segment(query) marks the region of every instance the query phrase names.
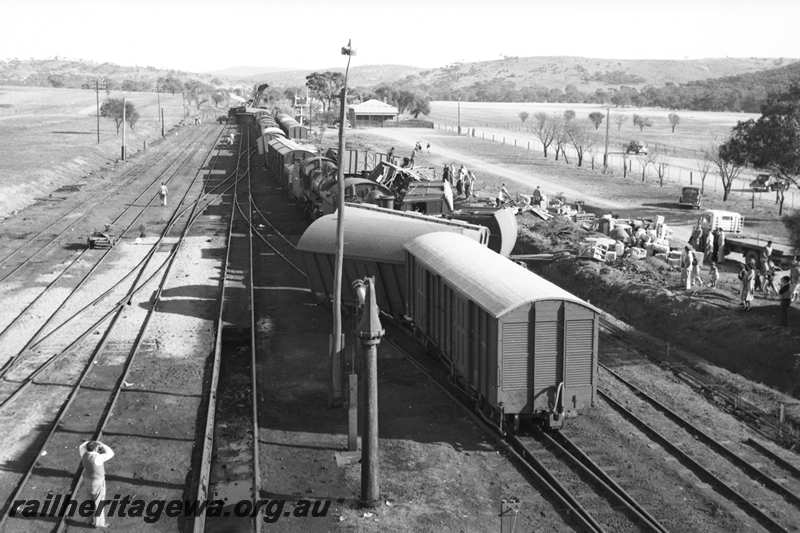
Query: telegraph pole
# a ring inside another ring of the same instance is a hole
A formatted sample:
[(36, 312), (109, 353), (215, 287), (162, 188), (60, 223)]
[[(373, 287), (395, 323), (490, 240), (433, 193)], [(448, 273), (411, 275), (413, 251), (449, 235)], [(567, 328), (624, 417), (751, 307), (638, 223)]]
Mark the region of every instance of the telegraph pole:
[(99, 79), (96, 79), (96, 110), (97, 132), (97, 143), (100, 144), (100, 108), (99, 97), (100, 83)]
[(351, 41), (348, 41), (348, 45), (341, 48), (341, 54), (348, 57), (341, 97), (339, 128), (337, 187), (338, 194), (337, 211), (337, 227), (334, 282), (333, 313), (333, 330), (331, 342), (329, 404), (336, 407), (342, 400), (342, 383), (341, 374), (343, 345), (341, 292), (342, 288), (344, 243), (344, 204), (345, 190), (343, 160), (344, 146), (344, 126), (348, 77), (350, 61), (354, 51), (351, 46)]
[(603, 162), (603, 174), (607, 173), (608, 167), (608, 149), (609, 137), (610, 115), (610, 107), (607, 107), (606, 125), (605, 140), (605, 144)]
[(165, 137), (165, 133), (164, 112), (164, 108), (160, 106), (160, 112), (161, 128), (161, 132), (162, 138)]
[(460, 110), (460, 103), (461, 101), (459, 97), (457, 108), (457, 134), (461, 136), (461, 129)]
[(121, 154), (121, 158), (124, 162), (126, 159), (126, 99), (127, 98), (123, 97), (122, 102), (122, 137)]

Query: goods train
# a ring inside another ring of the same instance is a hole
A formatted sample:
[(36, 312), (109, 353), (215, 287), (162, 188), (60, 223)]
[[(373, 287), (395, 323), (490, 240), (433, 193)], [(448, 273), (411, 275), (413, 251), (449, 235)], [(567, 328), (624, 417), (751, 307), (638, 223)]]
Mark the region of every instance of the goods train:
[[(242, 127), (248, 129), (268, 172), (286, 189), (289, 196), (302, 209), (309, 220), (335, 212), (338, 201), (338, 180), (337, 153), (330, 150), (322, 155), (315, 146), (302, 142), (308, 135), (297, 130), (299, 126), (290, 116), (279, 113), (274, 116), (267, 109), (255, 107), (232, 108), (229, 113)], [(370, 204), (402, 211), (410, 211), (465, 221), (487, 227), (490, 231), (489, 248), (508, 256), (516, 243), (518, 229), (513, 210), (482, 207), (461, 207), (454, 211), (448, 208), (444, 199), (442, 182), (425, 179), (414, 171), (382, 160), (372, 170), (353, 175), (345, 175), (345, 202)]]
[[(538, 419), (551, 427), (560, 427), (565, 419), (594, 404), (596, 398), (599, 310), (488, 248), (487, 234), (471, 224), (422, 215), (352, 205), (346, 207), (344, 284), (366, 275), (374, 276), (380, 309), (407, 324), (446, 364), (454, 381), (475, 399), (480, 408), (500, 425), (518, 427), (520, 418)], [(335, 240), (335, 217), (324, 216), (309, 226), (296, 247), (302, 254), (312, 293), (319, 299), (331, 299)]]
[[(410, 327), (447, 366), (453, 378), (498, 425), (517, 427), (521, 417), (540, 420), (552, 427), (560, 427), (565, 419), (594, 404), (596, 398), (599, 310), (498, 253), (508, 254), (516, 236), (516, 222), (511, 212), (476, 208), (465, 210), (460, 221), (411, 211), (397, 211), (396, 200), (406, 203), (409, 196), (408, 174), (398, 167), (380, 165), (377, 176), (348, 176), (348, 198), (360, 202), (345, 206), (345, 284), (367, 275), (375, 276), (378, 302), (383, 311)], [(336, 161), (319, 153), (315, 147), (287, 138), (287, 120), (277, 132), (266, 109), (231, 109), (239, 124), (253, 132), (266, 168), (297, 202), (335, 205), (330, 196), (337, 173)], [(297, 246), (304, 263), (312, 292), (323, 300), (332, 296), (335, 215), (316, 212), (317, 220), (306, 229)], [(407, 195), (398, 197), (392, 185), (399, 182)], [(384, 203), (384, 208), (369, 204)]]

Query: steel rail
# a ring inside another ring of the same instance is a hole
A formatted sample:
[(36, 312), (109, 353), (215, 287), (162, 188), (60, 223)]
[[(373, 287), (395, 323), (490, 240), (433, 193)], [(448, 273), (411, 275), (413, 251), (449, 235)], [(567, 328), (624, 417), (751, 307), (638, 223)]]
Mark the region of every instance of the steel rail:
[[(117, 302), (103, 315), (82, 332), (65, 347), (52, 355), (21, 381), (18, 387), (0, 401), (0, 410), (28, 386), (58, 358), (68, 352), (75, 346), (89, 335), (115, 312), (126, 304), (133, 295), (137, 293), (154, 278), (163, 269), (167, 262), (168, 258), (143, 281), (129, 293)], [(103, 294), (88, 304), (37, 342), (41, 342), (85, 310), (93, 305), (106, 294), (110, 292), (123, 281), (137, 272), (142, 265), (152, 257), (160, 242), (160, 238), (144, 258), (122, 278)], [(200, 200), (204, 200), (208, 196), (215, 193), (221, 182), (212, 191), (208, 191), (203, 194)], [(182, 209), (177, 216), (182, 216), (188, 209)], [(230, 185), (219, 194), (225, 192), (234, 185)], [(167, 225), (167, 230), (171, 229), (174, 223)], [(231, 178), (226, 177), (223, 182)]]
[[(222, 337), (224, 325), (223, 313), (225, 308), (225, 293), (234, 223), (236, 203), (237, 185), (239, 180), (238, 173), (242, 157), (238, 157), (235, 172), (236, 176), (233, 187), (233, 196), (226, 240), (226, 250), (221, 270), (219, 285), (219, 303), (215, 328), (214, 347), (211, 365), (211, 372), (208, 393), (208, 399), (204, 431), (201, 443), (202, 447), (197, 485), (195, 489), (195, 500), (201, 504), (208, 501), (209, 493), (211, 460), (213, 451), (215, 422), (222, 349)], [(194, 517), (192, 529), (193, 533), (203, 533), (205, 529), (205, 512)], [(241, 138), (239, 151), (241, 152)]]
[(760, 509), (752, 502), (732, 488), (726, 483), (699, 463), (685, 452), (672, 443), (670, 439), (660, 433), (619, 402), (602, 390), (598, 389), (598, 395), (625, 418), (635, 426), (663, 447), (685, 466), (697, 475), (701, 479), (710, 484), (720, 494), (732, 501), (769, 531), (778, 532), (787, 532), (788, 530)]
[[(254, 289), (255, 281), (255, 273), (253, 255), (253, 231), (252, 214), (254, 205), (252, 191), (251, 157), (248, 155), (246, 168), (248, 188), (247, 192), (248, 204), (248, 215), (247, 220), (249, 227), (248, 249), (249, 275), (250, 324), (251, 378), (251, 401), (253, 441), (253, 491), (252, 496), (254, 505), (260, 498), (261, 479), (259, 445), (259, 434), (258, 385), (256, 340), (257, 336), (256, 321), (256, 306)], [(260, 530), (260, 523), (258, 513), (253, 513), (253, 525), (255, 533)], [(249, 147), (250, 141), (250, 133), (248, 129), (247, 138)]]
[(462, 407), (467, 416), (493, 438), (496, 444), (530, 477), (543, 487), (566, 511), (565, 519), (577, 521), (583, 531), (603, 532), (603, 528), (573, 496), (534, 458), (525, 456), (513, 442), (514, 436), (506, 437), (494, 423), (486, 418), (483, 414), (474, 410), (470, 405), (468, 400), (462, 397), (461, 391), (451, 390), (451, 386), (443, 383), (421, 362), (412, 353), (387, 336), (382, 340), (391, 344), (407, 356), (406, 359), (421, 372), (452, 401)]
[(750, 477), (777, 493), (796, 507), (800, 507), (800, 497), (781, 484), (762, 472), (747, 461), (709, 435), (639, 387), (600, 362), (599, 366), (628, 388), (636, 395), (641, 398), (661, 412), (668, 418), (718, 454), (726, 459)]
[[(85, 275), (81, 278), (57, 307), (29, 339), (23, 347), (18, 350), (16, 354), (7, 360), (0, 369), (0, 380), (10, 371), (9, 365), (23, 352), (28, 349), (37, 336), (49, 322), (84, 284), (92, 273), (100, 266), (109, 255), (113, 248), (108, 248)], [(32, 300), (0, 332), (1, 339), (11, 327), (38, 301), (89, 249), (84, 249)], [(124, 210), (119, 213), (111, 223), (113, 225), (128, 212), (145, 193), (170, 170), (171, 163), (151, 182), (142, 191)], [(144, 214), (158, 194), (154, 193), (148, 204), (142, 207), (137, 215), (121, 232), (120, 238), (126, 234), (130, 229)], [(197, 148), (177, 164), (171, 175), (166, 179), (168, 183), (175, 176), (178, 168), (196, 154), (199, 148)]]
[(615, 499), (622, 504), (632, 517), (648, 530), (660, 533), (666, 533), (667, 529), (655, 518), (649, 513), (624, 489), (617, 483), (604, 471), (576, 444), (561, 432), (547, 432), (540, 429), (536, 431), (535, 436), (571, 459), (576, 466), (611, 495)]
[[(178, 238), (177, 243), (171, 251), (166, 267), (155, 292), (151, 299), (151, 305), (128, 353), (123, 367), (123, 371), (117, 379), (111, 399), (106, 405), (104, 412), (92, 440), (100, 440), (106, 426), (111, 419), (113, 410), (124, 386), (129, 372), (141, 345), (143, 339), (151, 320), (157, 309), (160, 298), (179, 250), (196, 218), (194, 215), (200, 203), (202, 194), (194, 202), (186, 223)], [(83, 475), (83, 465), (81, 462), (73, 477), (68, 494), (76, 494), (81, 484)], [(179, 207), (185, 200), (197, 180), (204, 165), (202, 163), (192, 181), (178, 204)], [(67, 515), (61, 515), (55, 530), (60, 533), (65, 530)], [(176, 219), (183, 215), (176, 210)], [(209, 158), (207, 154), (204, 162)]]
[[(106, 345), (111, 332), (120, 317), (123, 307), (119, 305), (110, 323), (100, 340), (93, 350), (78, 379), (73, 385), (69, 395), (60, 408), (44, 439), (40, 443), (39, 450), (21, 478), (16, 485), (7, 499), (0, 515), (0, 529), (4, 526), (8, 519), (12, 504), (16, 500), (35, 469), (42, 451), (46, 448), (48, 443), (59, 427), (61, 421), (77, 395), (98, 356)], [(179, 211), (178, 209), (192, 187), (188, 187), (171, 218), (170, 222), (176, 221), (185, 211)], [(141, 269), (136, 279), (129, 290), (128, 295), (132, 295), (140, 278), (145, 273), (146, 263)], [(194, 220), (189, 218), (182, 234), (180, 243)], [(163, 240), (172, 225), (168, 224), (163, 231), (159, 240)], [(177, 244), (170, 253), (173, 259), (179, 248)], [(159, 288), (165, 283), (169, 269), (167, 268)], [(141, 341), (142, 328), (134, 343)], [(148, 311), (148, 317), (152, 315), (155, 305)], [(117, 385), (118, 390), (122, 385), (124, 380), (120, 380)], [(195, 174), (194, 181), (199, 176), (200, 170)], [(58, 526), (63, 524), (64, 516)], [(126, 374), (128, 365), (126, 360)], [(153, 250), (158, 248), (154, 245)]]
[[(59, 219), (32, 238), (28, 240), (26, 245), (20, 246), (2, 260), (0, 264), (4, 263), (8, 259), (18, 251), (29, 246), (31, 242), (40, 236), (48, 229), (57, 223), (62, 221), (66, 216), (81, 207), (85, 208), (98, 206), (114, 195), (118, 193), (120, 189), (127, 186), (140, 176), (139, 172), (146, 169), (141, 168), (144, 164), (132, 168), (127, 172), (131, 175), (125, 183), (121, 183), (100, 199), (94, 201), (90, 200), (85, 201), (63, 215)], [(62, 237), (72, 226), (85, 217), (85, 215), (77, 217), (64, 227), (51, 239), (29, 256), (11, 270), (3, 274), (0, 278), (0, 282), (5, 280), (27, 264), (40, 253)], [(159, 163), (168, 157), (166, 153), (159, 161)]]
[(800, 479), (800, 470), (794, 465), (785, 460), (761, 444), (751, 438), (747, 438), (744, 442), (746, 444), (757, 450), (757, 451), (771, 460), (785, 470), (792, 474), (795, 478)]

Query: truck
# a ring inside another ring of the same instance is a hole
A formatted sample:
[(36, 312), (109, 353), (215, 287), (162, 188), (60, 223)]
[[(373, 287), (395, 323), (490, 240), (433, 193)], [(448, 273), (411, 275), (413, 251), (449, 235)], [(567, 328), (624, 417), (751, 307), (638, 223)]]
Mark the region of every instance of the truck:
[[(726, 257), (729, 253), (738, 253), (742, 255), (745, 261), (755, 260), (757, 267), (762, 268), (761, 259), (762, 253), (769, 239), (758, 236), (743, 235), (744, 217), (736, 212), (720, 210), (707, 210), (698, 218), (693, 235), (697, 236), (695, 247), (700, 251), (708, 253), (705, 249), (708, 232), (721, 228), (725, 234), (723, 253)], [(790, 265), (793, 258), (799, 252), (789, 244), (773, 242), (773, 247), (770, 259), (775, 265), (784, 266)]]

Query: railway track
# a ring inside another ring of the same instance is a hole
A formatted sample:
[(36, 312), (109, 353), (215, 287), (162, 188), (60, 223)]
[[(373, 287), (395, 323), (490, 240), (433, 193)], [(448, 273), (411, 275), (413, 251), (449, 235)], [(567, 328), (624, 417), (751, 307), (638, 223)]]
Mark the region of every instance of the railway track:
[[(118, 224), (130, 211), (134, 215), (125, 225), (119, 235), (119, 239), (123, 238), (132, 227), (141, 219), (158, 195), (158, 191), (151, 191), (161, 180), (168, 184), (180, 168), (195, 156), (200, 148), (200, 143), (185, 156), (187, 157), (179, 158), (169, 164), (161, 171), (142, 190), (112, 221), (111, 225)], [(103, 251), (100, 256), (90, 263), (89, 267), (71, 287), (54, 310), (48, 312), (39, 326), (23, 345), (14, 349), (14, 353), (9, 357), (0, 369), (0, 380), (4, 379), (15, 367), (21, 354), (30, 349), (54, 318), (81, 289), (98, 269), (112, 255), (113, 247)], [(88, 247), (78, 252), (35, 297), (18, 313), (8, 322), (0, 333), (0, 339), (10, 332), (14, 331), (14, 327), (19, 322), (30, 315), (31, 311), (38, 302), (54, 288), (64, 289), (56, 285), (58, 281), (70, 271), (87, 254), (92, 255)], [(137, 203), (149, 192), (153, 192), (145, 204), (137, 206)], [(99, 297), (93, 300), (93, 304), (99, 301)]]
[(259, 429), (256, 330), (257, 313), (254, 295), (254, 236), (251, 161), (248, 137), (240, 135), (235, 184), (233, 189), (226, 242), (226, 250), (219, 287), (219, 303), (215, 329), (215, 345), (211, 368), (209, 395), (203, 434), (203, 445), (195, 497), (198, 502), (222, 501), (224, 509), (222, 517), (199, 516), (194, 520), (193, 531), (200, 532), (218, 527), (221, 519), (228, 528), (232, 522), (237, 522), (239, 528), (257, 531), (261, 522), (257, 512), (250, 509), (243, 517), (240, 502), (257, 502), (260, 498)]
[[(46, 334), (40, 336), (45, 329), (96, 270), (111, 250), (107, 250), (101, 257), (78, 282), (55, 309), (47, 317), (25, 344), (0, 371), (0, 409), (4, 408), (21, 393), (36, 382), (60, 358), (69, 353), (88, 337), (93, 331), (131, 299), (132, 295), (139, 291), (158, 271), (151, 273), (147, 279), (137, 287), (135, 281), (127, 293), (122, 289), (124, 281), (134, 276), (140, 279), (146, 265), (156, 252), (164, 234), (125, 275), (112, 284), (109, 288), (56, 325)], [(45, 345), (42, 349), (35, 351), (51, 336), (69, 324), (74, 326), (81, 321), (92, 324), (64, 346), (56, 343), (56, 348)], [(87, 311), (92, 310), (104, 299), (115, 294), (122, 297), (97, 319), (92, 315), (87, 316)], [(175, 221), (173, 220), (165, 227), (165, 232), (171, 228)], [(181, 160), (185, 165), (191, 158)], [(214, 190), (204, 193), (205, 198)]]
[[(0, 260), (0, 282), (4, 281), (31, 263), (33, 259), (66, 236), (75, 225), (88, 217), (93, 209), (103, 204), (111, 198), (119, 195), (129, 187), (153, 166), (167, 161), (168, 165), (172, 163), (172, 154), (168, 151), (159, 152), (158, 160), (154, 161), (135, 163), (122, 174), (110, 188), (108, 192), (99, 198), (90, 198), (83, 201), (57, 216), (51, 222), (31, 236), (25, 236), (25, 242), (19, 246), (13, 249)], [(29, 251), (27, 255), (19, 262), (9, 267), (5, 264), (22, 251)], [(157, 182), (158, 177), (149, 184), (153, 185)], [(53, 233), (53, 228), (59, 228)]]
[(422, 349), (396, 326), (390, 326), (386, 329), (392, 333), (384, 339), (406, 354), (409, 361), (455, 402), (464, 408), (469, 416), (486, 432), (491, 435), (497, 444), (539, 490), (543, 489), (551, 501), (562, 513), (565, 520), (582, 531), (667, 531), (662, 524), (592, 460), (580, 447), (566, 436), (533, 428), (517, 435), (505, 433), (479, 411), (473, 409), (473, 403), (463, 391), (454, 385), (428, 360), (417, 353)]
[[(632, 382), (601, 363), (599, 367), (620, 385), (612, 392), (606, 387), (598, 388), (598, 394), (609, 406), (669, 453), (696, 476), (755, 520), (768, 531), (791, 531), (781, 520), (797, 519), (800, 506), (797, 492), (763, 471), (766, 465), (759, 463), (732, 450), (729, 442), (719, 441)], [(740, 483), (737, 478), (743, 474), (752, 481), (750, 485)], [(696, 441), (712, 454), (705, 453), (695, 445)], [(782, 505), (775, 499), (776, 495), (785, 501)], [(627, 389), (628, 393), (623, 396), (622, 389)], [(631, 394), (637, 401), (629, 401)], [(765, 495), (765, 489), (773, 493)]]
[[(150, 266), (149, 276), (145, 275), (149, 264), (159, 246), (155, 245), (126, 294), (128, 300), (137, 292), (157, 282), (150, 306), (139, 313), (129, 312), (130, 317), (121, 316), (126, 302), (119, 302), (112, 310), (111, 320), (83, 366), (77, 379), (70, 386), (70, 392), (37, 444), (29, 464), (13, 485), (3, 484), (11, 490), (7, 494), (0, 512), (0, 527), (31, 530), (36, 523), (28, 520), (10, 525), (20, 519), (10, 518), (11, 502), (27, 495), (36, 498), (49, 490), (57, 494), (75, 494), (80, 485), (82, 472), (79, 468), (70, 478), (48, 475), (51, 469), (78, 462), (75, 445), (82, 440), (101, 438), (109, 421), (113, 418), (114, 409), (121, 392), (126, 385), (126, 376), (140, 349), (144, 334), (150, 322), (180, 246), (192, 224), (196, 221), (198, 210), (207, 194), (200, 194), (194, 202), (186, 202), (192, 186), (185, 190), (159, 240), (159, 244), (181, 220), (185, 222), (174, 244), (163, 254), (167, 256), (161, 265)], [(83, 411), (101, 412), (100, 417), (87, 420), (80, 415)], [(56, 530), (64, 530), (65, 516), (57, 522)], [(114, 328), (117, 323), (129, 322), (125, 328)], [(192, 180), (192, 185), (197, 181), (200, 174), (199, 169)], [(135, 339), (130, 339), (130, 331), (135, 331)], [(213, 148), (205, 155), (204, 161), (210, 156)], [(108, 383), (115, 383), (109, 391)]]
[(601, 330), (613, 339), (623, 340), (650, 360), (668, 369), (679, 379), (724, 411), (729, 413), (741, 420), (762, 437), (774, 442), (787, 449), (796, 450), (800, 445), (800, 431), (796, 428), (780, 422), (773, 413), (745, 399), (738, 392), (733, 392), (679, 358), (662, 356), (664, 345), (652, 337), (632, 330), (610, 315), (604, 314), (601, 321)]

